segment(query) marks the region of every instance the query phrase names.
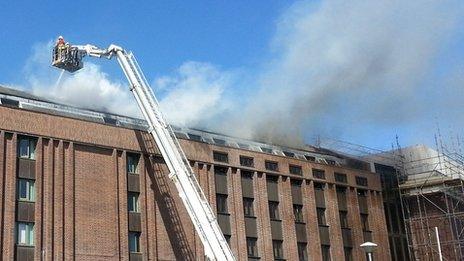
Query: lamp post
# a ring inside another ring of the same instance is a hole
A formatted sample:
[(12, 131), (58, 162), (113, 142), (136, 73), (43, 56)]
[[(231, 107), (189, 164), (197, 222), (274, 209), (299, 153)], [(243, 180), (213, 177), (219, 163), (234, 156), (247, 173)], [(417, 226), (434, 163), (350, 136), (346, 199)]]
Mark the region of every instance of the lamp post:
[(376, 246), (377, 248), (377, 244), (370, 242), (366, 242), (360, 245), (360, 246), (364, 251), (367, 255), (368, 259), (368, 261), (373, 261), (373, 251), (374, 253)]

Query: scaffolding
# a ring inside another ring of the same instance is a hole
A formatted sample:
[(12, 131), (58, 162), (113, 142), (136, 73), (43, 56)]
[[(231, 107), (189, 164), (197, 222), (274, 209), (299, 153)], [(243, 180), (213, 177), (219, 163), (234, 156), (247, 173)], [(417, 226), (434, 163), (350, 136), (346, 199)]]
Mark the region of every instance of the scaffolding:
[[(462, 156), (459, 139), (455, 142), (451, 142), (451, 146), (444, 143), (440, 134), (435, 137), (436, 150), (420, 145), (402, 149), (397, 141), (397, 148), (393, 152), (396, 164), (398, 182), (410, 257), (411, 260), (439, 260), (440, 246), (443, 256), (443, 260), (464, 260), (464, 157)], [(438, 227), (438, 233), (435, 232)]]

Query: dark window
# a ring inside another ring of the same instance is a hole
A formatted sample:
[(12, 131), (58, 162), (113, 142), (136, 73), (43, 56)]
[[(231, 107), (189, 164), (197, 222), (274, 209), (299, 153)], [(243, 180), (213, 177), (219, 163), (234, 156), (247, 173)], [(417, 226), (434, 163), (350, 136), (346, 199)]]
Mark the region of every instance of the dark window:
[(291, 174), (300, 175), (301, 177), (302, 173), (302, 168), (301, 166), (293, 165), (289, 165), (289, 171)]
[(24, 137), (20, 137), (18, 143), (18, 156), (22, 158), (35, 159), (36, 140), (33, 138)]
[(219, 145), (223, 145), (222, 146), (226, 145), (226, 141), (221, 139), (213, 138), (214, 142)]
[(265, 161), (265, 168), (268, 170), (274, 171), (278, 171), (278, 163), (273, 161)]
[(317, 208), (317, 217), (318, 225), (322, 225), (324, 226), (326, 225), (325, 208)]
[(274, 259), (283, 259), (283, 254), (282, 241), (280, 240), (273, 240), (273, 249)]
[(198, 141), (202, 141), (202, 140), (201, 136), (193, 134), (191, 134), (189, 133), (188, 135), (191, 140)]
[(228, 214), (228, 208), (227, 201), (228, 195), (222, 194), (216, 194), (216, 195), (217, 213), (226, 214)]
[(322, 183), (314, 183), (314, 188), (317, 190), (324, 190), (324, 184)]
[(267, 148), (263, 147), (261, 147), (261, 150), (266, 153), (272, 154), (272, 149)]
[(363, 177), (356, 176), (356, 184), (360, 186), (364, 186), (367, 187), (368, 185), (368, 183), (367, 178)]
[(365, 190), (357, 189), (357, 195), (361, 197), (366, 197), (367, 195), (367, 191)]
[(347, 228), (349, 227), (348, 224), (347, 211), (339, 211), (339, 215), (341, 228)]
[(369, 214), (360, 214), (361, 218), (361, 222), (363, 231), (369, 231), (368, 215)]
[(295, 222), (302, 223), (304, 223), (303, 214), (303, 206), (298, 204), (294, 204), (293, 206), (293, 210)]
[(219, 162), (223, 162), (227, 163), (228, 161), (228, 154), (226, 153), (214, 151), (213, 154), (213, 158), (214, 160)]
[(271, 201), (269, 201), (269, 211), (270, 219), (273, 220), (279, 220), (279, 202)]
[(316, 178), (321, 179), (325, 179), (325, 171), (323, 170), (317, 169), (313, 169), (312, 172), (313, 172), (313, 176)]
[(352, 261), (353, 259), (352, 252), (352, 248), (349, 247), (345, 247), (344, 249), (345, 261)]
[(247, 247), (247, 251), (248, 257), (258, 257), (257, 240), (257, 238), (249, 237), (246, 238)]
[(347, 183), (347, 178), (346, 174), (340, 173), (335, 173), (335, 181), (338, 182), (343, 183)]
[(138, 165), (140, 156), (136, 154), (129, 154), (128, 152), (127, 157), (127, 171), (128, 173), (132, 173), (134, 174), (138, 173)]
[(35, 199), (35, 182), (34, 180), (22, 179), (18, 179), (18, 188), (17, 190), (18, 200), (23, 201), (29, 201), (33, 202)]
[(284, 155), (288, 157), (293, 157), (296, 155), (292, 152), (286, 151), (283, 151)]
[(307, 243), (298, 242), (297, 245), (298, 251), (298, 255), (299, 261), (306, 261), (308, 260), (307, 247)]
[(253, 167), (254, 165), (254, 159), (252, 157), (240, 156), (240, 165), (249, 167)]
[(250, 148), (249, 145), (241, 143), (237, 143), (240, 148), (243, 149), (249, 149)]
[(254, 205), (253, 207), (254, 199), (252, 198), (243, 198), (243, 204), (244, 212), (244, 216), (249, 217), (254, 217)]
[(326, 162), (330, 165), (334, 165), (337, 163), (333, 160), (326, 159)]
[(306, 160), (313, 162), (317, 159), (313, 156), (305, 155), (304, 158), (305, 156)]
[(139, 212), (139, 193), (133, 192), (129, 192), (128, 195), (128, 211), (131, 212)]
[(130, 252), (134, 252), (136, 253), (140, 252), (140, 233), (136, 232), (129, 232), (129, 250)]
[(322, 259), (322, 261), (330, 261), (331, 259), (330, 250), (330, 246), (328, 245), (321, 245)]

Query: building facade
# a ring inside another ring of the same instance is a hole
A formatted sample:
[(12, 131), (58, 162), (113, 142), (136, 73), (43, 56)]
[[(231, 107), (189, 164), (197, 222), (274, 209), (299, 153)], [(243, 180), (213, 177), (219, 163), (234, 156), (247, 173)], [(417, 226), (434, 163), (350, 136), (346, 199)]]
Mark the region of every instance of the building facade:
[[(144, 131), (146, 124), (139, 120), (57, 104), (23, 93), (1, 88), (0, 93), (0, 244), (3, 260), (203, 260), (202, 245), (168, 175), (164, 162), (150, 136)], [(203, 190), (217, 216), (218, 223), (238, 260), (362, 260), (366, 257), (358, 245), (368, 240), (380, 245), (373, 256), (378, 260), (390, 260), (389, 242), (379, 175), (371, 172), (363, 164), (327, 151), (310, 148), (299, 150), (243, 140), (203, 131), (178, 128), (175, 131)]]

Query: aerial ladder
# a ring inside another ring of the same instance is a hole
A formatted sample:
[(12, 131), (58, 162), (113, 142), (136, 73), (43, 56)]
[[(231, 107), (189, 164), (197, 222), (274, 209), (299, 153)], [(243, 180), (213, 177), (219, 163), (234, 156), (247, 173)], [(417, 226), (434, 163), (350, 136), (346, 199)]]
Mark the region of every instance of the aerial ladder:
[(215, 216), (204, 194), (172, 129), (163, 117), (157, 100), (133, 54), (116, 45), (111, 45), (105, 50), (92, 45), (57, 45), (53, 49), (52, 66), (74, 73), (83, 68), (82, 58), (86, 56), (110, 59), (115, 56), (130, 84), (130, 89), (133, 94), (142, 113), (149, 126), (147, 131), (152, 135), (170, 172), (169, 177), (173, 182), (196, 230), (204, 246), (205, 256), (210, 260), (236, 260), (218, 224)]

